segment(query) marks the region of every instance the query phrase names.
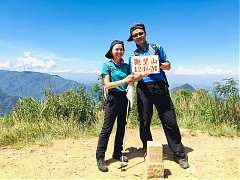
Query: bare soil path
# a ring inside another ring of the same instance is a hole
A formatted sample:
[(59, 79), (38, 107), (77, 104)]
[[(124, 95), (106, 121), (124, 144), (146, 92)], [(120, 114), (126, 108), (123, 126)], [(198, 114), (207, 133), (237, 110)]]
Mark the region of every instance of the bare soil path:
[[(35, 145), (23, 148), (19, 150), (5, 147), (0, 149), (0, 179), (132, 179), (143, 179), (144, 176), (145, 166), (142, 152), (138, 150), (141, 146), (138, 129), (128, 129), (126, 135), (126, 147), (128, 151), (127, 155), (130, 160), (127, 167), (122, 171), (118, 169), (119, 163), (112, 160), (111, 158), (115, 133), (112, 133), (106, 156), (107, 163), (109, 164), (109, 172), (105, 173), (99, 171), (96, 166), (95, 153), (98, 137), (84, 137), (76, 139), (55, 140), (47, 146), (43, 146)], [(189, 159), (190, 164), (190, 168), (185, 170), (180, 168), (178, 164), (173, 161), (172, 154), (167, 145), (162, 129), (152, 129), (154, 140), (160, 140), (164, 145), (164, 166), (166, 179), (226, 179), (240, 179), (239, 152), (239, 137), (232, 138), (220, 137), (215, 137), (199, 132), (192, 133), (187, 130), (181, 130), (183, 142), (185, 146)]]

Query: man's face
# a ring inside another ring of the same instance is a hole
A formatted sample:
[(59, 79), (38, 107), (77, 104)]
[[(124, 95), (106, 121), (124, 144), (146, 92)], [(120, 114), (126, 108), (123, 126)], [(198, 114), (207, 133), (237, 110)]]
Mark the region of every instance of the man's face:
[(141, 29), (135, 29), (132, 33), (132, 37), (134, 41), (137, 45), (141, 46), (145, 43), (146, 37), (146, 36), (145, 32)]

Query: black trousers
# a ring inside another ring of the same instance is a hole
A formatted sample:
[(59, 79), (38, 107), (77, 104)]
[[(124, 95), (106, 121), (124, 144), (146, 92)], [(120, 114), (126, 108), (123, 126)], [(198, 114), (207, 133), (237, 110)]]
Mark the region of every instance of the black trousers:
[(184, 148), (181, 141), (181, 137), (178, 125), (176, 120), (176, 116), (171, 98), (169, 94), (169, 90), (163, 81), (159, 81), (161, 82), (150, 84), (138, 84), (137, 89), (137, 99), (138, 109), (140, 124), (140, 137), (143, 144), (143, 148), (147, 148), (147, 141), (153, 141), (152, 135), (150, 130), (151, 120), (153, 113), (153, 105), (155, 105), (164, 130), (167, 141), (170, 148), (174, 154), (178, 158), (185, 158)]
[(103, 158), (104, 160), (105, 156), (105, 152), (106, 152), (109, 139), (111, 133), (114, 125), (115, 120), (117, 119), (117, 128), (115, 138), (114, 146), (114, 150), (113, 154), (116, 156), (121, 156), (122, 154), (121, 152), (123, 148), (123, 141), (125, 130), (126, 121), (127, 105), (128, 101), (125, 92), (110, 92), (107, 98), (107, 100), (105, 110), (104, 121), (102, 129), (99, 138), (96, 153), (96, 158), (98, 159)]

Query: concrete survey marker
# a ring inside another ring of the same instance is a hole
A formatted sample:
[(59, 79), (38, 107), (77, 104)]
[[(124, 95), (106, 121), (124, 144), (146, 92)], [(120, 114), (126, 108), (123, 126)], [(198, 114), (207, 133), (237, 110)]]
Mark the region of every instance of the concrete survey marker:
[(162, 178), (164, 177), (164, 173), (163, 156), (163, 147), (160, 141), (148, 141), (147, 144), (147, 150), (146, 163), (146, 177), (147, 179), (152, 178)]

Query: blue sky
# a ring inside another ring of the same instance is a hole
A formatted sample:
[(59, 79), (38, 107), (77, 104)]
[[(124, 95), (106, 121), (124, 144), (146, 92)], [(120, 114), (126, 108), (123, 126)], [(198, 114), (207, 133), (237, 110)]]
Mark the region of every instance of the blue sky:
[(102, 63), (106, 60), (104, 56), (112, 40), (117, 39), (124, 40), (126, 50), (124, 58), (126, 61), (135, 47), (134, 44), (126, 41), (129, 35), (129, 27), (136, 22), (141, 22), (145, 24), (147, 33), (147, 39), (152, 42), (158, 42), (165, 50), (172, 64), (172, 69), (169, 74), (182, 75), (225, 75), (238, 74), (239, 70), (239, 5), (238, 0), (143, 0), (123, 0), (119, 1), (103, 0), (21, 0), (3, 0), (0, 5), (0, 69), (24, 71), (22, 70), (30, 70), (50, 73), (54, 74), (63, 72), (68, 73), (83, 73), (96, 72), (100, 71)]

